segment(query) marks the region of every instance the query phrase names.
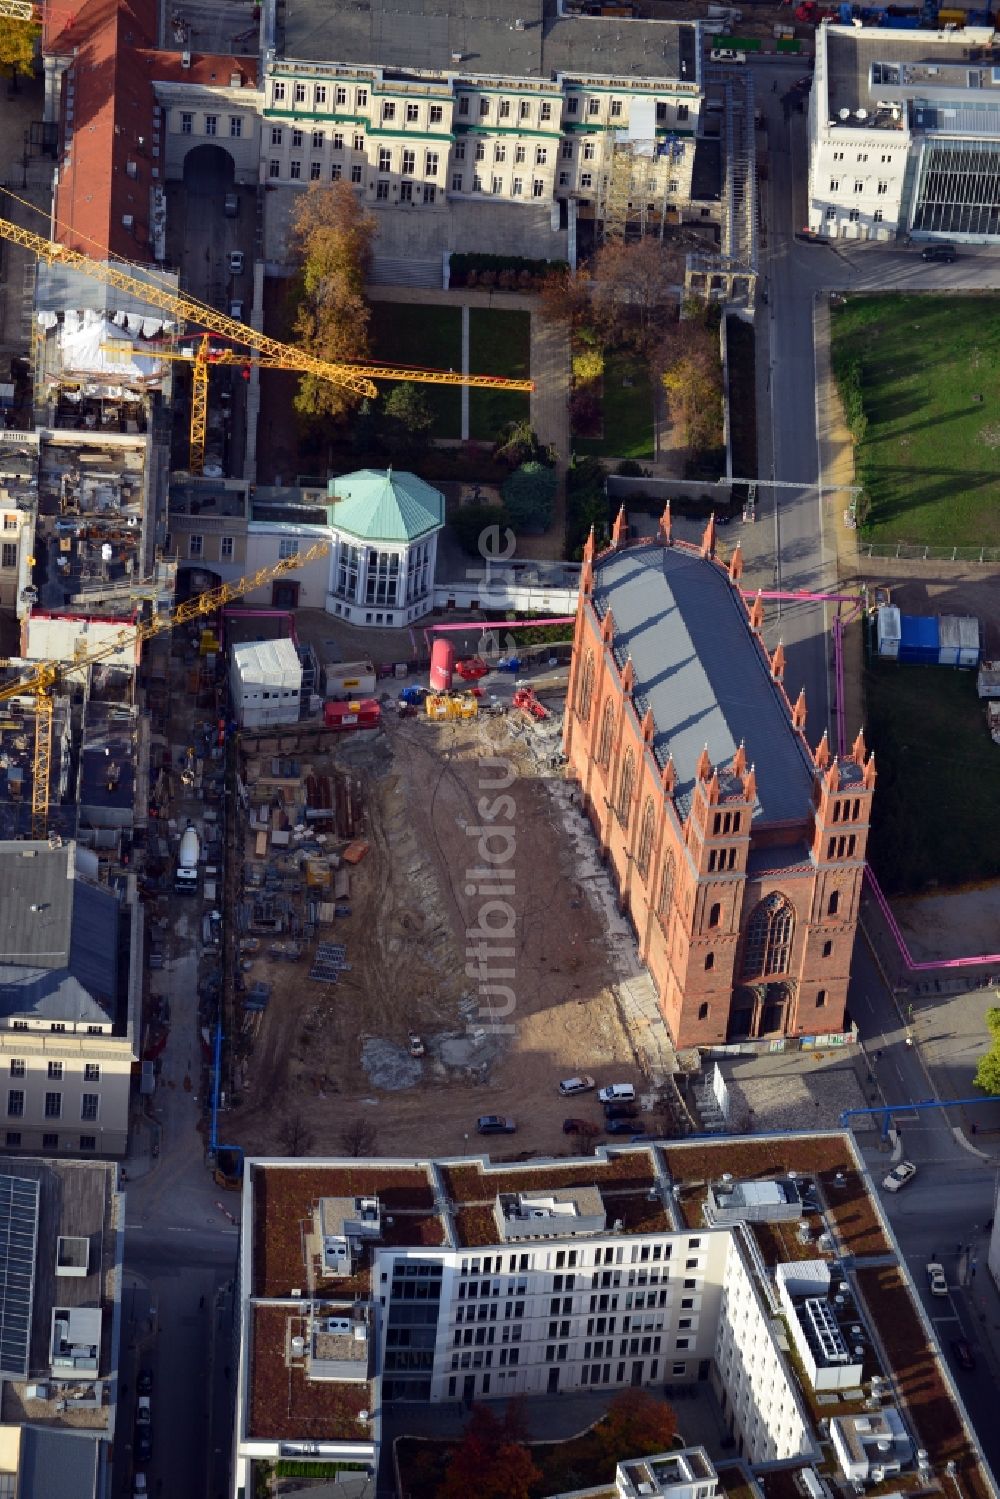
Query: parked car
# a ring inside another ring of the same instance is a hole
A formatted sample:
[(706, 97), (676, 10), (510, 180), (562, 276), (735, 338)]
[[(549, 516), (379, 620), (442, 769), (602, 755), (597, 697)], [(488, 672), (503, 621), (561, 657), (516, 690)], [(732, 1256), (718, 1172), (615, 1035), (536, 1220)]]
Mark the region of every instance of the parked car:
[(229, 268), (230, 274), (235, 275), (243, 274), (244, 266), (244, 252), (240, 250), (234, 250), (229, 253)]
[(901, 1160), (884, 1179), (882, 1184), (884, 1190), (895, 1193), (910, 1182), (917, 1172), (915, 1164), (907, 1160)]
[(946, 1297), (948, 1293), (947, 1283), (943, 1267), (940, 1263), (931, 1261), (926, 1267), (929, 1283), (930, 1295), (937, 1297)]
[(602, 1104), (625, 1101), (633, 1101), (635, 1097), (635, 1086), (630, 1083), (615, 1083), (601, 1088), (598, 1093), (598, 1099)]
[(139, 1427), (136, 1432), (134, 1446), (134, 1457), (136, 1462), (144, 1464), (151, 1462), (153, 1449), (152, 1432), (151, 1427)]
[(148, 1492), (147, 1479), (145, 1473), (141, 1472), (135, 1472), (133, 1480), (133, 1499), (148, 1499)]
[(243, 300), (235, 299), (230, 301), (228, 312), (229, 317), (237, 321), (242, 321), (243, 317)]
[(422, 1038), (418, 1033), (408, 1033), (408, 1048), (410, 1056), (414, 1058), (420, 1058), (424, 1056), (426, 1051), (425, 1044)]
[(601, 1132), (599, 1126), (587, 1120), (571, 1117), (564, 1119), (562, 1127), (564, 1135), (577, 1134), (585, 1136), (596, 1136)]
[(957, 249), (953, 244), (945, 243), (936, 243), (925, 246), (921, 252), (921, 258), (926, 261), (952, 263), (957, 259)]
[(951, 1345), (956, 1362), (963, 1370), (970, 1371), (976, 1369), (976, 1360), (971, 1346), (966, 1339), (953, 1339)]
[(497, 1134), (509, 1134), (516, 1132), (516, 1124), (510, 1117), (495, 1115), (487, 1115), (478, 1117), (477, 1124), (477, 1132), (482, 1135)]
[(596, 1086), (594, 1078), (588, 1075), (580, 1075), (560, 1081), (558, 1086), (560, 1095), (565, 1097), (593, 1090)]
[(646, 1125), (641, 1119), (623, 1118), (607, 1119), (605, 1128), (608, 1135), (644, 1135), (646, 1131)]
[(136, 1387), (138, 1395), (150, 1395), (153, 1387), (153, 1377), (152, 1370), (147, 1367), (142, 1367), (137, 1374)]
[(710, 61), (720, 63), (741, 65), (746, 63), (746, 53), (732, 48), (712, 48), (710, 54)]
[(636, 1118), (640, 1112), (638, 1105), (628, 1102), (604, 1104), (604, 1114), (606, 1120)]

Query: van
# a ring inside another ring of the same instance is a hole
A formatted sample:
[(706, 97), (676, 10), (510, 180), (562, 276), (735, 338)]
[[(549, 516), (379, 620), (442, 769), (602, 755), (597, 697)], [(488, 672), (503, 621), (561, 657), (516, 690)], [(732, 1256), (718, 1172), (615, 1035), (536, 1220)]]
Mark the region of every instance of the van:
[(616, 1083), (601, 1088), (597, 1095), (599, 1102), (603, 1104), (625, 1102), (632, 1102), (635, 1098), (635, 1087), (630, 1083)]
[(239, 195), (235, 192), (230, 192), (225, 195), (224, 206), (224, 216), (231, 218), (236, 218), (239, 213)]
[(945, 243), (936, 243), (925, 246), (921, 252), (922, 259), (926, 261), (952, 263), (957, 259), (957, 250), (953, 244)]
[(741, 65), (746, 63), (746, 54), (731, 48), (712, 48), (710, 54), (710, 61), (732, 65)]

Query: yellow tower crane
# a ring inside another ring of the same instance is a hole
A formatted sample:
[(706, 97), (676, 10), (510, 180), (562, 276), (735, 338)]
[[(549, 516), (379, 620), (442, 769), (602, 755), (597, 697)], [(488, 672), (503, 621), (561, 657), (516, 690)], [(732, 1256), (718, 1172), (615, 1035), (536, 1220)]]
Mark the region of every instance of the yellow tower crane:
[(35, 736), (32, 795), (32, 837), (39, 840), (46, 836), (48, 818), (53, 708), (53, 690), (63, 675), (100, 662), (177, 626), (211, 613), (233, 600), (252, 592), (275, 577), (293, 570), (328, 553), (330, 544), (320, 541), (305, 551), (279, 561), (230, 583), (223, 583), (137, 625), (125, 627), (96, 650), (67, 663), (48, 661), (40, 662), (23, 678), (0, 687), (0, 702), (27, 695), (35, 699)]
[[(172, 313), (176, 318), (225, 337), (256, 352), (255, 364), (308, 373), (372, 399), (379, 394), (375, 379), (529, 392), (534, 389), (533, 381), (496, 376), (459, 373), (384, 364), (358, 364), (330, 363), (286, 344), (224, 314), (188, 294), (174, 291), (134, 274), (139, 267), (104, 261), (44, 238), (0, 217), (0, 237), (31, 251), (41, 260), (71, 267), (92, 278), (134, 295), (141, 303)], [(235, 350), (210, 357), (205, 339), (194, 361), (194, 395), (192, 403), (191, 434), (192, 454), (203, 462), (207, 416), (208, 362), (247, 363)], [(20, 3), (20, 0), (0, 0), (0, 4)]]

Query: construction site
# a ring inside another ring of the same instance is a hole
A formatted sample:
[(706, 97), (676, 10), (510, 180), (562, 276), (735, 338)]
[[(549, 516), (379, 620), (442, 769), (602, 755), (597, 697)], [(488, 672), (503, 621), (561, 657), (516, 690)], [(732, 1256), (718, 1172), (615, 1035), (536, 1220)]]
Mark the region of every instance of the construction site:
[[(252, 1153), (368, 1149), (405, 1153), (416, 1129), (454, 1152), (475, 1137), (477, 1117), (501, 1108), (516, 1121), (518, 1150), (564, 1152), (574, 1145), (561, 1131), (567, 1108), (556, 1089), (559, 1079), (581, 1069), (640, 1081), (615, 995), (615, 966), (601, 915), (575, 873), (562, 824), (567, 814), (559, 772), (560, 698), (550, 696), (544, 720), (516, 707), (442, 719), (409, 708), (392, 693), (382, 695), (380, 725), (351, 735), (307, 723), (267, 734), (242, 734), (236, 742), (227, 844), (224, 954), (209, 943), (199, 987), (207, 1006), (224, 983), (227, 1046), (223, 1063), (221, 1137)], [(502, 764), (512, 854), (506, 873), (514, 934), (516, 1010), (496, 1027), (469, 974), (467, 949), (477, 922), (476, 843), (497, 764)], [(207, 766), (200, 784), (213, 784)]]

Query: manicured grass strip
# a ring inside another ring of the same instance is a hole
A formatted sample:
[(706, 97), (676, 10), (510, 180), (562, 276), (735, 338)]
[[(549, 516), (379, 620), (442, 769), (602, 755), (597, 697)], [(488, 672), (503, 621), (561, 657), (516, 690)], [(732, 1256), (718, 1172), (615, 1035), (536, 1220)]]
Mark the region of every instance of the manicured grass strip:
[(870, 495), (871, 511), (862, 529), (866, 540), (952, 547), (1000, 544), (1000, 297), (889, 295), (853, 298), (832, 310), (833, 367), (849, 412), (858, 438), (858, 406), (863, 413), (857, 457), (858, 479)]
[(866, 736), (876, 755), (878, 783), (873, 806), (873, 831), (868, 852), (879, 879), (890, 892), (917, 891), (932, 882), (947, 886), (1000, 876), (1000, 751), (987, 732), (985, 707), (976, 694), (975, 673), (947, 668), (875, 661), (866, 669)]
[(603, 418), (603, 437), (590, 439), (574, 438), (573, 446), (578, 453), (649, 461), (654, 457), (653, 390), (647, 365), (632, 354), (615, 350), (606, 354), (602, 396)]
[[(375, 301), (372, 305), (372, 345), (374, 358), (379, 361), (447, 370), (461, 371), (461, 308)], [(438, 438), (458, 438), (461, 433), (461, 393), (459, 387), (421, 386), (437, 416), (431, 435)], [(382, 381), (379, 385), (381, 396), (388, 395), (394, 383)]]
[[(529, 312), (475, 307), (470, 310), (470, 372), (517, 378), (530, 378), (530, 316)], [(525, 393), (490, 390), (471, 390), (470, 395), (470, 435), (473, 440), (493, 442), (507, 423), (529, 419), (530, 395)]]

